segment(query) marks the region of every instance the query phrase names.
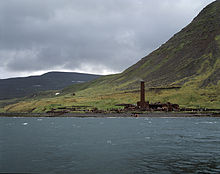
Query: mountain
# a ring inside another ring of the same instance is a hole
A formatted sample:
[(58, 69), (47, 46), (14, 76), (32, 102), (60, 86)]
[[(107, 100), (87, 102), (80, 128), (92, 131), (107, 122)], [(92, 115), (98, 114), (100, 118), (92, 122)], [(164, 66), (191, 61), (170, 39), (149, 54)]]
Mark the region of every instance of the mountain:
[[(217, 85), (217, 84), (220, 79), (220, 10), (220, 2), (219, 0), (212, 3), (202, 10), (199, 14), (189, 25), (184, 28), (178, 33), (174, 35), (171, 39), (164, 44), (158, 49), (142, 59), (134, 65), (120, 75), (124, 82), (130, 81), (130, 79), (138, 77), (146, 81), (148, 86), (170, 85), (173, 83), (178, 85), (182, 85), (188, 81), (195, 78), (197, 76), (206, 75), (201, 80), (200, 86), (203, 87), (213, 84)], [(120, 81), (120, 77), (118, 80)]]
[[(123, 72), (106, 80), (118, 84), (126, 84), (125, 87), (137, 86), (137, 83), (140, 79), (145, 81), (148, 87), (153, 87), (175, 85), (182, 85), (191, 80), (195, 79), (199, 76), (201, 77), (200, 86), (205, 87), (212, 84), (216, 85), (220, 79), (220, 1), (218, 0), (205, 7), (191, 23), (176, 34), (158, 49), (154, 51)], [(102, 80), (105, 80), (104, 76)]]
[(145, 81), (148, 87), (153, 87), (175, 85), (182, 85), (191, 80), (196, 79), (196, 77), (200, 76), (201, 80), (198, 86), (205, 87), (212, 84), (216, 85), (220, 79), (220, 1), (218, 0), (205, 7), (191, 23), (176, 34), (158, 49), (153, 52), (139, 61), (134, 65), (127, 69), (122, 73), (110, 78), (111, 83), (120, 84), (127, 84), (123, 86), (128, 87), (137, 87), (137, 82), (141, 79)]
[[(140, 80), (144, 80), (146, 85), (146, 100), (153, 102), (165, 102), (178, 103), (181, 107), (200, 108), (220, 108), (220, 0), (217, 0), (205, 7), (193, 21), (156, 50), (151, 53), (123, 72), (118, 74), (103, 76), (92, 81), (79, 84), (72, 85), (60, 90), (60, 95), (56, 97), (46, 98), (33, 98), (29, 100), (6, 106), (2, 111), (13, 112), (43, 112), (48, 111), (55, 107), (77, 105), (92, 106), (104, 109), (109, 109), (120, 103), (136, 103), (139, 99), (139, 88)], [(76, 95), (70, 95), (74, 92)]]
[[(148, 97), (154, 102), (156, 98), (160, 101), (173, 101), (183, 106), (206, 107), (216, 107), (220, 108), (220, 46), (220, 0), (217, 0), (207, 6), (194, 18), (192, 22), (171, 38), (157, 49), (120, 74), (104, 76), (88, 83), (83, 84), (79, 86), (74, 86), (64, 89), (68, 92), (73, 91), (79, 91), (83, 90), (90, 94), (95, 91), (116, 93), (122, 91), (134, 91), (138, 89), (140, 80), (144, 80), (147, 88), (150, 89), (154, 88), (161, 89), (165, 89), (159, 94), (154, 94), (148, 90)], [(170, 91), (174, 87), (178, 87), (179, 90)], [(134, 101), (131, 97), (129, 101)]]
[(52, 90), (58, 90), (66, 87), (73, 84), (85, 82), (93, 80), (98, 77), (100, 77), (99, 75), (87, 74), (71, 72), (49, 72), (39, 76), (22, 77), (5, 79), (0, 80), (0, 99), (8, 99), (22, 97), (41, 91)]

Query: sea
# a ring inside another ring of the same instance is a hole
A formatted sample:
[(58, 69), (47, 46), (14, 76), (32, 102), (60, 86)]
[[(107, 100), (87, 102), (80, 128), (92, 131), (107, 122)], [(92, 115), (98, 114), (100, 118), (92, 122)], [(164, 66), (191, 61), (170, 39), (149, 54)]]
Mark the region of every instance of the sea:
[(158, 118), (122, 118), (118, 117), (106, 118), (62, 118), (56, 117), (50, 118), (0, 117), (0, 173), (54, 173), (65, 174), (69, 173), (80, 174), (186, 174), (220, 174), (220, 118), (191, 118), (187, 117), (177, 118), (164, 117)]

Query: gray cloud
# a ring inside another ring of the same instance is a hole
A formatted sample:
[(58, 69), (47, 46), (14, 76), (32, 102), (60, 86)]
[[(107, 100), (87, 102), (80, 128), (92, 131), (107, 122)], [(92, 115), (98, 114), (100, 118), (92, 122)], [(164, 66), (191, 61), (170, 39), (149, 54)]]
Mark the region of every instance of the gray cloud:
[(120, 72), (134, 63), (158, 47), (191, 21), (198, 13), (201, 9), (214, 0), (150, 0), (111, 0), (109, 1), (97, 0), (8, 0), (0, 0), (0, 7), (0, 78), (27, 74), (51, 70), (66, 70), (97, 73)]

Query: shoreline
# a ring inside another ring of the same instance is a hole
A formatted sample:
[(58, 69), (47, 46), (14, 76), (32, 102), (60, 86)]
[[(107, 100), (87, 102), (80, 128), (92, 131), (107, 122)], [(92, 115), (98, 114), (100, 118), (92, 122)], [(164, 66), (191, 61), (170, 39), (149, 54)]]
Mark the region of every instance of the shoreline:
[(194, 112), (190, 113), (174, 112), (150, 112), (148, 113), (52, 113), (54, 114), (48, 113), (0, 113), (0, 117), (67, 117), (86, 118), (103, 118), (116, 117), (114, 118), (121, 117), (132, 117), (136, 118), (141, 117), (220, 117), (220, 113), (204, 113)]

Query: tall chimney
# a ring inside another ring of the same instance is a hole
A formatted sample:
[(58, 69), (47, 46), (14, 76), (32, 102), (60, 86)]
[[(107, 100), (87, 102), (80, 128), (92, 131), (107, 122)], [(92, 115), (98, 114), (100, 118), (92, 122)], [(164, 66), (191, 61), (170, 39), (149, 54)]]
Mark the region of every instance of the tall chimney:
[(141, 104), (145, 103), (145, 85), (144, 81), (141, 81), (141, 89), (140, 98), (140, 102)]

